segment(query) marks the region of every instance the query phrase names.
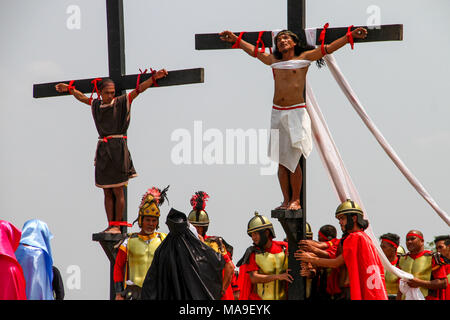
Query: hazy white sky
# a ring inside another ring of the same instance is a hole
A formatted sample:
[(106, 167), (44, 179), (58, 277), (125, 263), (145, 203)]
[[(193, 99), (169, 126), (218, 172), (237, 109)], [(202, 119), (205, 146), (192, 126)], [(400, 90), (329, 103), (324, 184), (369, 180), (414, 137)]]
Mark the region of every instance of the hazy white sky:
[[(150, 187), (171, 185), (168, 196), (172, 207), (190, 213), (189, 199), (196, 190), (204, 190), (212, 196), (206, 207), (211, 219), (210, 234), (222, 236), (235, 247), (235, 262), (252, 242), (246, 234), (246, 224), (256, 210), (270, 218), (271, 209), (282, 201), (276, 175), (261, 175), (262, 163), (226, 164), (226, 130), (241, 129), (256, 132), (269, 129), (273, 86), (271, 69), (237, 50), (195, 51), (193, 34), (215, 32), (226, 29), (252, 31), (286, 28), (286, 1), (252, 0), (241, 1), (179, 0), (151, 1), (124, 1), (126, 68), (128, 75), (150, 67), (170, 70), (205, 67), (205, 84), (150, 89), (133, 102), (129, 137), (129, 147), (139, 176), (129, 182), (128, 221), (134, 221), (142, 194)], [(0, 219), (8, 220), (20, 228), (27, 219), (37, 218), (47, 222), (54, 236), (52, 243), (55, 265), (60, 268), (65, 282), (67, 299), (109, 299), (109, 264), (99, 244), (91, 241), (91, 235), (106, 228), (102, 189), (95, 188), (93, 162), (97, 136), (89, 108), (68, 97), (32, 99), (32, 84), (37, 83), (108, 76), (105, 0), (1, 1), (0, 7), (1, 69), (0, 89), (2, 94), (0, 126), (1, 166)], [(450, 46), (448, 37), (450, 4), (447, 0), (418, 1), (315, 0), (307, 2), (307, 27), (319, 27), (329, 21), (330, 26), (365, 25), (378, 9), (381, 24), (404, 24), (404, 42), (356, 44), (354, 51), (347, 46), (335, 54), (338, 63), (372, 119), (406, 164), (445, 211), (450, 209), (450, 200), (448, 196), (450, 137), (448, 94), (450, 66), (447, 59)], [(312, 65), (308, 77), (343, 159), (365, 205), (375, 236), (390, 232), (399, 233), (403, 246), (405, 233), (412, 228), (422, 230), (426, 241), (432, 241), (435, 235), (449, 233), (448, 227), (406, 181), (379, 146), (353, 110), (326, 68), (319, 70)], [(316, 237), (318, 228), (324, 224), (338, 225), (333, 214), (339, 203), (315, 148), (307, 162), (307, 216)], [(223, 164), (176, 164), (171, 156), (178, 143), (170, 138), (181, 130), (192, 137), (192, 162), (194, 162), (194, 141), (203, 141), (203, 152), (210, 144), (207, 134), (224, 138)], [(80, 28), (69, 29), (67, 23), (71, 16), (70, 5), (80, 9)], [(167, 232), (165, 219), (170, 207), (163, 205), (160, 231)], [(277, 220), (272, 219), (279, 240), (285, 235)], [(259, 136), (257, 152), (265, 154), (267, 146)], [(73, 283), (74, 269), (80, 271), (80, 287)], [(201, 123), (203, 136), (195, 136), (196, 123)]]

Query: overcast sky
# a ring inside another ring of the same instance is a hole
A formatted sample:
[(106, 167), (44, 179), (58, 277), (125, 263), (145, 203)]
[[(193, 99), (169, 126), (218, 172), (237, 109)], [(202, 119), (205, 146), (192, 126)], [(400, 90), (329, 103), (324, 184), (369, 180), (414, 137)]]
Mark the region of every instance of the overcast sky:
[[(269, 129), (273, 84), (271, 69), (239, 50), (195, 51), (194, 34), (219, 32), (225, 29), (252, 31), (281, 29), (286, 27), (286, 1), (260, 0), (237, 1), (183, 0), (148, 1), (124, 1), (126, 72), (131, 74), (145, 68), (174, 70), (201, 67), (205, 68), (205, 83), (191, 85), (150, 89), (133, 102), (128, 143), (138, 177), (130, 181), (128, 192), (128, 222), (135, 220), (142, 193), (152, 186), (164, 187), (170, 183), (169, 198), (171, 206), (163, 205), (160, 232), (169, 231), (164, 222), (170, 207), (189, 213), (191, 195), (198, 190), (206, 191), (211, 197), (206, 207), (211, 219), (209, 234), (223, 236), (235, 249), (235, 263), (252, 242), (246, 233), (247, 222), (256, 210), (270, 218), (270, 210), (281, 203), (281, 194), (276, 175), (262, 175), (264, 156), (254, 164), (247, 158), (242, 165), (236, 160), (227, 165), (226, 131), (237, 129), (263, 133)], [(37, 218), (46, 222), (54, 236), (52, 246), (55, 265), (60, 269), (65, 282), (67, 299), (109, 299), (109, 263), (99, 244), (90, 240), (92, 235), (106, 227), (102, 190), (95, 187), (93, 159), (97, 141), (97, 134), (89, 108), (70, 97), (32, 98), (32, 84), (65, 80), (108, 76), (105, 0), (1, 1), (0, 7), (1, 69), (0, 88), (2, 94), (0, 124), (1, 168), (0, 219), (8, 220), (21, 229), (27, 219)], [(348, 45), (335, 54), (339, 65), (372, 119), (405, 163), (444, 210), (450, 210), (448, 158), (450, 154), (449, 62), (450, 41), (448, 37), (450, 2), (446, 0), (419, 1), (307, 0), (307, 27), (320, 27), (328, 21), (331, 27), (368, 24), (376, 18), (383, 24), (404, 24), (404, 41), (356, 44), (353, 52)], [(327, 68), (319, 69), (311, 65), (308, 77), (343, 159), (364, 203), (375, 235), (391, 232), (400, 234), (402, 246), (409, 229), (422, 229), (426, 241), (432, 241), (436, 235), (448, 233), (449, 228), (407, 182), (371, 135), (338, 87)], [(317, 239), (317, 230), (324, 224), (338, 225), (334, 212), (339, 203), (317, 152), (314, 148), (307, 164), (307, 218)], [(223, 147), (213, 164), (195, 163), (194, 141), (203, 141), (202, 152), (207, 152), (212, 138), (223, 138)], [(191, 138), (191, 164), (178, 164), (173, 155), (182, 140), (173, 140), (182, 131)], [(267, 147), (263, 134), (257, 137), (259, 154), (265, 154)], [(273, 220), (278, 241), (285, 236), (278, 221)], [(79, 10), (79, 21), (73, 21), (75, 10)], [(80, 283), (72, 282), (78, 270)]]

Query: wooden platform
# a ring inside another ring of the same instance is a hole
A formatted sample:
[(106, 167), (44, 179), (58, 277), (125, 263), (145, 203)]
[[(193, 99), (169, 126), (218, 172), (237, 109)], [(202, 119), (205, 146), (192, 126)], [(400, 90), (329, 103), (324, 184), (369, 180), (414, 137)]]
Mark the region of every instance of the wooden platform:
[(303, 211), (302, 209), (296, 210), (283, 210), (279, 209), (277, 210), (272, 210), (271, 213), (271, 217), (273, 218), (282, 219), (291, 218), (289, 219), (303, 218)]

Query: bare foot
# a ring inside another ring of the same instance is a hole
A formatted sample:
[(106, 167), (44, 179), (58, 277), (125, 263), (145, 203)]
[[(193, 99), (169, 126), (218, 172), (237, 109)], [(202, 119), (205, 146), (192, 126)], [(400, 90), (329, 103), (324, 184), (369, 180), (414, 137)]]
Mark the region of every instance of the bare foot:
[(107, 233), (117, 234), (121, 233), (120, 228), (117, 226), (110, 226), (102, 232)]
[(283, 202), (280, 206), (277, 207), (273, 210), (287, 210), (288, 204), (287, 202)]
[(300, 204), (300, 200), (295, 200), (293, 201), (288, 205), (287, 210), (300, 210), (301, 208)]

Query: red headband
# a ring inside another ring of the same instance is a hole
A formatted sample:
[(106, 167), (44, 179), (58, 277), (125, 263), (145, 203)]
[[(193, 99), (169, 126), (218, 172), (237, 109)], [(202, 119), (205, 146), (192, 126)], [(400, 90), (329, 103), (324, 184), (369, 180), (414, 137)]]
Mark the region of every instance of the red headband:
[(324, 235), (320, 230), (318, 233), (320, 237), (321, 235), (323, 238), (328, 239), (328, 237)]
[(388, 239), (382, 238), (381, 240), (390, 244), (396, 248), (397, 250), (398, 246), (398, 245), (392, 241)]
[(410, 232), (412, 233), (409, 233), (405, 236), (407, 237), (414, 236), (420, 238), (422, 240), (424, 240), (424, 238), (420, 235), (416, 233)]

